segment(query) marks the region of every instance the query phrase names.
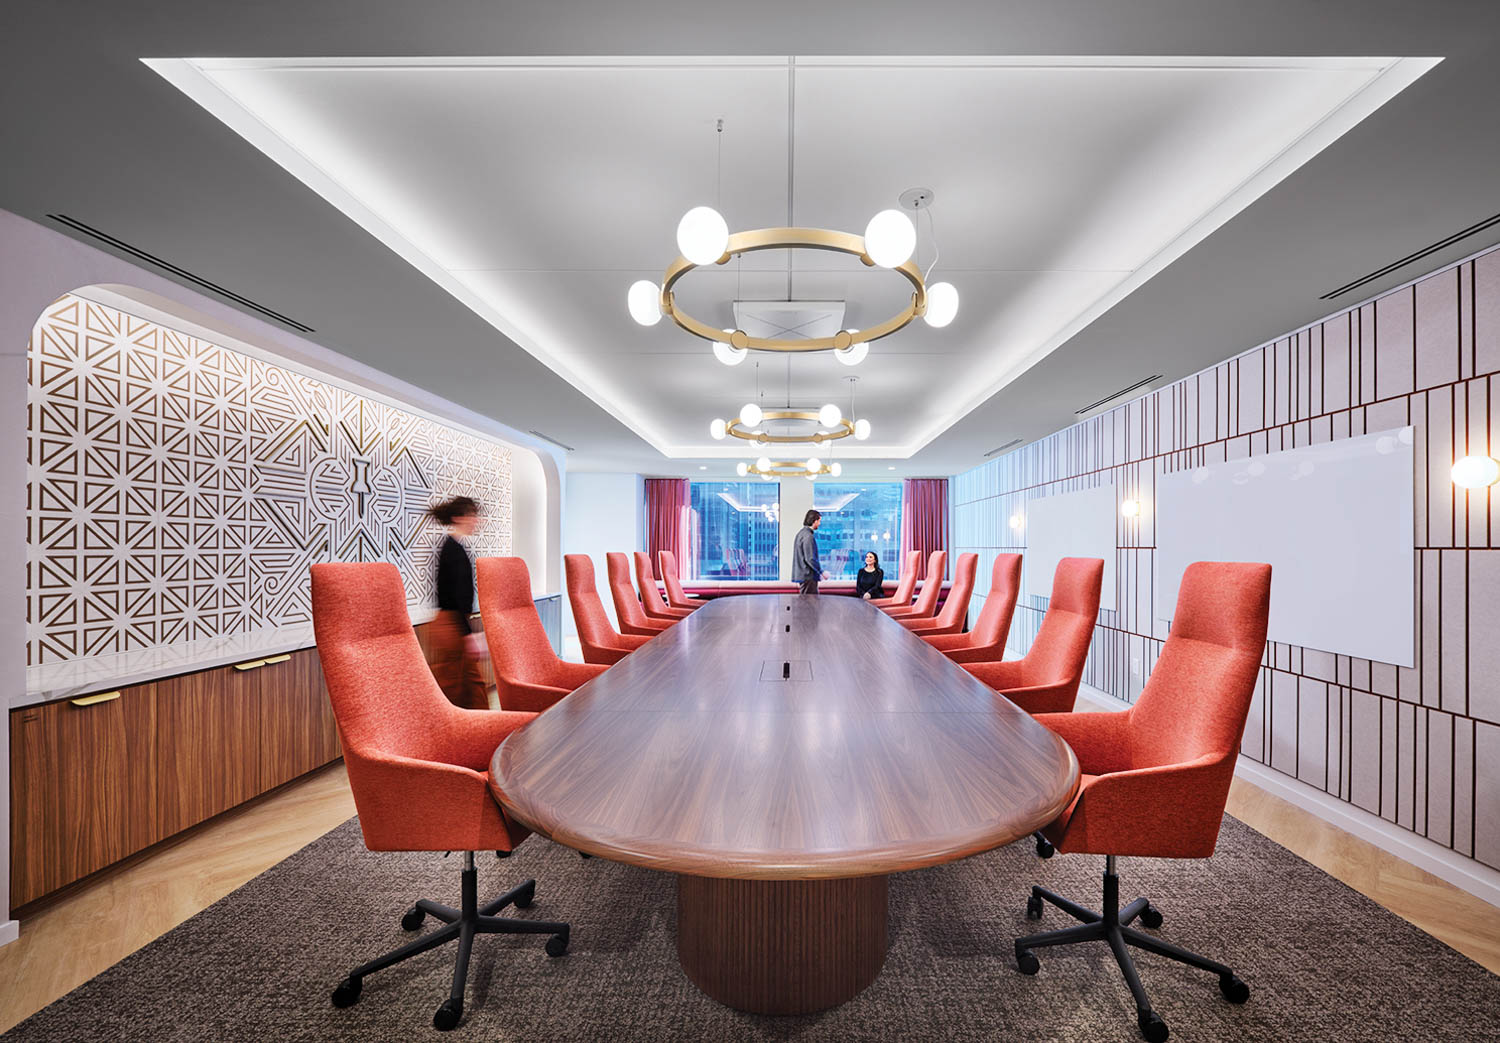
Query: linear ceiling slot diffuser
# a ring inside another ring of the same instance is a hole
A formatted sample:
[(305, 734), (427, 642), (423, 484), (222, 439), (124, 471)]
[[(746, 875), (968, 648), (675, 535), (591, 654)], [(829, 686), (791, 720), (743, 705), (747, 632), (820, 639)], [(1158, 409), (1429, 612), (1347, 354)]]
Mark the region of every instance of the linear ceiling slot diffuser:
[(196, 285), (291, 328), (304, 333), (315, 332), (314, 328), (301, 323), (148, 252), (114, 237), (66, 215), (48, 213), (48, 218), (115, 249), (173, 274)]
[(535, 429), (530, 429), (528, 433), (557, 446), (568, 452), (574, 452), (575, 448), (541, 432)]
[(1500, 214), (1497, 214), (1388, 264), (1364, 276), (1320, 296), (1319, 300), (1330, 300), (1383, 277), (1407, 265), (1500, 223)]
[(1016, 438), (983, 454), (984, 458), (988, 458), (1018, 445), (1025, 440), (1022, 438)]
[(1130, 393), (1147, 387), (1161, 378), (1162, 374), (1156, 374), (1143, 379), (1106, 396), (1090, 404), (1075, 410), (1075, 415), (1082, 415)]

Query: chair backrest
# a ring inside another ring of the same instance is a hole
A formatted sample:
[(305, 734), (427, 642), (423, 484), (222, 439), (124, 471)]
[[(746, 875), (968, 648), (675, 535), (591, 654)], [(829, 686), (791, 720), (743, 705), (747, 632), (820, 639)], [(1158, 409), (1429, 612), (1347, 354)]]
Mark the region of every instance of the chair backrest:
[(409, 616), (403, 582), (396, 566), (388, 563), (323, 563), (311, 565), (311, 604), (316, 643), (345, 757), (350, 783), (357, 805), (364, 790), (370, 758), (383, 754), (443, 762), (442, 729), (433, 727), (431, 721), (462, 711), (452, 705), (440, 689), (425, 658)]
[(954, 579), (942, 608), (934, 622), (940, 627), (959, 626), (963, 614), (967, 612), (975, 583), (978, 555), (972, 552), (960, 553), (956, 560)]
[(1071, 684), (1075, 695), (1082, 676), (1097, 619), (1104, 566), (1103, 559), (1081, 558), (1062, 558), (1056, 567), (1049, 604), (1036, 638), (1023, 660), (1022, 679), (1026, 686)]
[(620, 647), (618, 637), (597, 591), (594, 566), (590, 556), (583, 554), (569, 554), (564, 556), (567, 590), (576, 628), (581, 644), (586, 648), (612, 649)]
[(980, 613), (970, 630), (970, 642), (973, 647), (1005, 646), (1020, 591), (1022, 556), (1018, 554), (1002, 554), (996, 556), (992, 569), (991, 584)]
[(661, 616), (670, 615), (668, 608), (658, 589), (649, 553), (637, 550), (633, 555), (637, 587), (648, 612)]
[(668, 603), (675, 606), (683, 607), (691, 604), (688, 600), (680, 581), (677, 563), (673, 552), (661, 549), (658, 553), (658, 569), (661, 579), (668, 591)]
[(523, 559), (516, 557), (485, 557), (476, 562), (479, 607), (502, 706), (507, 706), (507, 686), (511, 683), (547, 684), (559, 661), (536, 610), (532, 595), (528, 567)]
[(922, 589), (913, 606), (913, 615), (919, 617), (932, 616), (940, 594), (946, 571), (946, 550), (932, 551), (928, 559), (926, 572)]
[(1223, 784), (1226, 796), (1265, 649), (1271, 578), (1270, 564), (1229, 562), (1198, 562), (1185, 569), (1168, 638), (1144, 688), (1131, 711), (1130, 734), (1132, 765), (1142, 767), (1185, 762), (1205, 756), (1220, 757), (1224, 766)]
[(893, 605), (910, 605), (917, 580), (917, 571), (921, 558), (921, 552), (917, 550), (912, 550), (907, 552), (899, 572), (897, 588), (892, 596)]
[(639, 627), (649, 626), (649, 621), (643, 608), (631, 583), (630, 566), (626, 555), (622, 552), (608, 552), (606, 556), (607, 576), (617, 616), (621, 623)]

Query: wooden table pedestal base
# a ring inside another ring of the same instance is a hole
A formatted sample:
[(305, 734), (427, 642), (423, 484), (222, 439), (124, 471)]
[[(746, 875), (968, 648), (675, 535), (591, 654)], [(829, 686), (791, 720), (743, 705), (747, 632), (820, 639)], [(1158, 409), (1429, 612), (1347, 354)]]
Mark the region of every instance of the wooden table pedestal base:
[(678, 954), (685, 973), (707, 995), (733, 1008), (761, 1014), (784, 1015), (809, 1013), (836, 1006), (855, 996), (876, 978), (884, 962), (887, 945), (887, 876), (808, 880), (740, 880), (678, 875)]

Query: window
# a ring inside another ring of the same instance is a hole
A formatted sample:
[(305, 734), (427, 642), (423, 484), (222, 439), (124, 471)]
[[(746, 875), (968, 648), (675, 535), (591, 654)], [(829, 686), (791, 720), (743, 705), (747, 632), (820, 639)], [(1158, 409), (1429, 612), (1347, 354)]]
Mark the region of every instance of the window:
[(779, 523), (780, 513), (779, 482), (693, 482), (690, 487), (691, 520), (687, 537), (690, 563), (686, 566), (692, 578), (721, 579), (777, 580), (779, 572)]
[(821, 563), (832, 579), (853, 579), (867, 551), (875, 551), (888, 579), (895, 580), (899, 567), (898, 555), (902, 486), (899, 482), (829, 483), (819, 481), (815, 486), (813, 506), (822, 513), (822, 521), (817, 532)]

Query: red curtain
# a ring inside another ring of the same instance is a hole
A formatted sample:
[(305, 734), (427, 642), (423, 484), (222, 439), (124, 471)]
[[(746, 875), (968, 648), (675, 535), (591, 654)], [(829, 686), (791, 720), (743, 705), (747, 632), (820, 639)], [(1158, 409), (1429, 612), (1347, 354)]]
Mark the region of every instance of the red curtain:
[(948, 482), (947, 478), (918, 478), (904, 480), (902, 506), (900, 552), (903, 561), (910, 550), (920, 551), (917, 573), (917, 579), (924, 579), (928, 556), (932, 551), (948, 549), (948, 515), (947, 502)]
[(688, 516), (690, 508), (689, 479), (649, 479), (644, 480), (644, 504), (646, 523), (646, 548), (650, 556), (653, 572), (659, 569), (658, 551), (665, 550), (672, 552), (684, 574), (691, 567), (685, 553), (688, 549), (687, 542)]

